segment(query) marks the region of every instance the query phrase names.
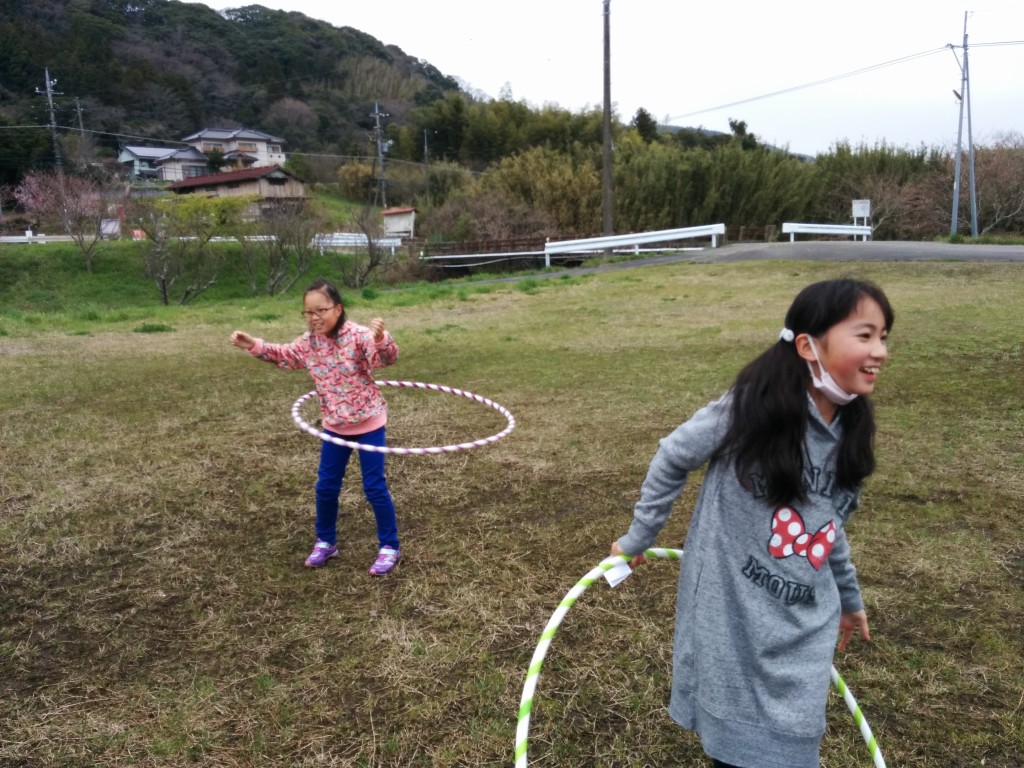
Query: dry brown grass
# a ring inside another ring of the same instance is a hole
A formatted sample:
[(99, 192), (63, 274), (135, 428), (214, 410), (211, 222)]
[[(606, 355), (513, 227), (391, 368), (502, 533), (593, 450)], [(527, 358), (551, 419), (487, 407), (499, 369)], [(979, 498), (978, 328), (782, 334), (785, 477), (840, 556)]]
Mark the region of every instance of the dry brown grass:
[[(404, 561), (391, 576), (376, 581), (365, 573), (376, 547), (373, 526), (353, 465), (342, 503), (342, 556), (317, 572), (301, 567), (312, 540), (312, 487), (318, 445), (290, 423), (289, 407), (310, 386), (307, 374), (279, 372), (228, 347), (231, 324), (283, 341), (299, 330), (291, 320), (260, 322), (255, 307), (212, 324), (192, 323), (184, 309), (170, 334), (100, 333), (70, 338), (53, 329), (0, 345), (0, 766), (510, 766), (522, 681), (540, 631), (565, 591), (601, 559), (625, 527), (656, 441), (729, 383), (739, 366), (773, 339), (793, 293), (811, 280), (851, 271), (879, 280), (897, 306), (892, 362), (878, 387), (880, 464), (850, 531), (876, 639), (835, 660), (864, 709), (891, 766), (1012, 768), (1024, 764), (1020, 617), (1023, 613), (1021, 356), (1023, 275), (1014, 265), (912, 264), (829, 265), (805, 263), (660, 266), (420, 305), (379, 307), (402, 347), (402, 359), (382, 377), (442, 383), (486, 395), (510, 409), (520, 422), (510, 437), (492, 446), (450, 456), (389, 458), (389, 475), (399, 512)], [(532, 719), (530, 760), (536, 766), (704, 765), (697, 740), (670, 722), (666, 710), (676, 567), (659, 561), (614, 591), (595, 584), (566, 619), (544, 666)], [(427, 445), (484, 436), (503, 428), (502, 416), (461, 397), (390, 389), (392, 445)], [(823, 750), (825, 768), (871, 764), (844, 704), (834, 700)], [(679, 547), (697, 486), (689, 486), (659, 543)]]

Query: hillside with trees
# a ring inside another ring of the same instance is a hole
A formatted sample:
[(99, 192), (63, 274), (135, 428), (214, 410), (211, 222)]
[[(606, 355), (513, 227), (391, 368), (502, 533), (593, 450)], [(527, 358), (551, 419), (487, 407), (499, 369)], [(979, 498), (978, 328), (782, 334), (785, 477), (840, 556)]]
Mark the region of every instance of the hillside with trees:
[[(368, 204), (376, 200), (368, 191), (386, 189), (386, 204), (418, 208), (417, 234), (429, 241), (472, 241), (587, 236), (602, 232), (602, 116), (600, 108), (574, 112), (550, 104), (539, 108), (504, 95), (492, 100), (466, 91), (434, 67), (357, 30), (255, 5), (217, 12), (201, 5), (163, 0), (0, 0), (0, 186), (15, 187), (26, 174), (53, 168), (56, 142), (68, 173), (96, 177), (117, 175), (116, 150), (124, 142), (173, 142), (202, 127), (250, 127), (285, 138), (289, 169), (319, 190)], [(929, 239), (949, 234), (956, 156), (950, 147), (852, 146), (842, 142), (813, 159), (764, 144), (743, 119), (730, 120), (730, 134), (660, 125), (642, 108), (633, 116), (614, 115), (614, 231), (631, 232), (723, 222), (732, 238), (770, 238), (783, 220), (849, 223), (852, 199), (870, 199), (875, 239)], [(1024, 137), (1011, 133), (975, 150), (978, 235), (999, 236), (1024, 234)], [(960, 165), (958, 231), (970, 232), (972, 211), (966, 161)], [(58, 82), (53, 131), (42, 89), (46, 70)], [(377, 107), (387, 116), (373, 142)], [(327, 221), (324, 226), (359, 228), (357, 222)], [(0, 205), (9, 210), (10, 195)]]
[(254, 4), (219, 13), (203, 5), (157, 0), (0, 0), (0, 182), (12, 182), (27, 169), (53, 163), (54, 150), (49, 130), (38, 130), (49, 123), (46, 98), (36, 92), (45, 88), (45, 70), (56, 81), (55, 120), (62, 134), (87, 136), (95, 157), (115, 152), (120, 141), (143, 138), (168, 142), (207, 126), (251, 126), (287, 138), (289, 151), (365, 154), (366, 133), (375, 101), (398, 122), (405, 120), (412, 109), (459, 90), (457, 82), (430, 65), (355, 29), (334, 26), (294, 12), (274, 11)]

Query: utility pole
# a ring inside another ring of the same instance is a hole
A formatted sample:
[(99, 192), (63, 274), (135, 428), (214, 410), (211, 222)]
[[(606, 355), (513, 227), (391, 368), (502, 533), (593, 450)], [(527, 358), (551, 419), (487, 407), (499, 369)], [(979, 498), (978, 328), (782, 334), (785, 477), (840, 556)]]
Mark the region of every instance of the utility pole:
[(55, 155), (55, 166), (59, 174), (63, 174), (62, 162), (57, 134), (53, 100), (53, 95), (63, 95), (59, 92), (54, 92), (53, 87), (57, 81), (50, 79), (48, 68), (45, 68), (45, 90), (35, 89), (37, 94), (45, 94), (47, 98), (49, 110), (49, 127), (51, 131)]
[(429, 159), (428, 136), (428, 129), (424, 128), (423, 132), (424, 140), (423, 154), (425, 170), (425, 197), (428, 207), (430, 203), (430, 170)]
[(381, 112), (378, 105), (375, 101), (374, 112), (369, 115), (375, 119), (375, 125), (373, 136), (376, 148), (375, 164), (379, 159), (380, 169), (374, 196), (374, 205), (387, 206), (386, 197), (386, 185), (384, 169), (386, 153), (393, 141), (385, 140), (380, 118), (386, 118), (390, 114)]
[(614, 234), (613, 199), (612, 136), (611, 108), (610, 25), (610, 0), (603, 0), (604, 10), (604, 72), (603, 111), (603, 174), (602, 181), (603, 235), (608, 236)]
[(975, 155), (973, 142), (972, 127), (971, 98), (970, 94), (971, 90), (968, 60), (967, 35), (966, 29), (968, 13), (965, 11), (964, 31), (964, 77), (966, 86), (968, 142), (969, 176), (971, 208), (971, 227), (972, 237), (978, 237), (977, 204), (975, 170)]
[(83, 139), (85, 134), (82, 113), (82, 108), (79, 97), (76, 96), (75, 99), (76, 110), (80, 134)]
[[(969, 177), (971, 209), (971, 231), (973, 238), (978, 236), (976, 187), (975, 178), (975, 160), (972, 131), (968, 53), (967, 19), (969, 14), (966, 10), (964, 15), (963, 54), (963, 62), (960, 66), (962, 75), (960, 92), (954, 91), (960, 105), (953, 189), (953, 196), (950, 233), (955, 236), (958, 227), (961, 169), (963, 116), (966, 102), (968, 129)], [(954, 46), (949, 44), (949, 48), (956, 54)]]

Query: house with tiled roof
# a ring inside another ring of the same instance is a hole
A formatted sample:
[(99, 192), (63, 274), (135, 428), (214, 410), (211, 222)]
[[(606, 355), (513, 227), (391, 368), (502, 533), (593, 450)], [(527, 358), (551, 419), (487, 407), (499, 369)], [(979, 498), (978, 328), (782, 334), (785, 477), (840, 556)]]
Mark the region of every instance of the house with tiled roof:
[(192, 146), (174, 150), (158, 160), (157, 165), (160, 170), (160, 178), (167, 181), (173, 181), (201, 176), (211, 172), (207, 157)]
[(151, 179), (158, 179), (160, 171), (157, 162), (174, 150), (172, 148), (161, 146), (157, 147), (137, 145), (123, 145), (119, 151), (118, 162), (125, 166), (132, 178)]
[(259, 131), (244, 128), (234, 129), (211, 129), (207, 128), (183, 138), (182, 142), (191, 145), (207, 156), (218, 151), (228, 164), (235, 169), (263, 166), (283, 165), (287, 158), (283, 151), (284, 139)]
[(182, 147), (126, 145), (121, 148), (118, 158), (119, 162), (128, 169), (130, 178), (168, 181), (173, 181), (206, 174), (211, 172), (206, 156), (193, 147)]
[(174, 182), (166, 188), (176, 194), (199, 194), (210, 197), (227, 197), (249, 195), (257, 197), (261, 200), (260, 207), (283, 202), (299, 202), (306, 198), (304, 182), (297, 176), (277, 165), (266, 167), (254, 167), (240, 170), (208, 174)]
[(118, 161), (128, 169), (131, 178), (159, 180), (175, 182), (216, 172), (210, 165), (210, 157), (218, 154), (225, 167), (234, 170), (259, 167), (282, 166), (287, 158), (283, 151), (284, 139), (263, 132), (249, 129), (215, 129), (202, 130), (183, 138), (178, 146), (125, 145), (120, 149)]

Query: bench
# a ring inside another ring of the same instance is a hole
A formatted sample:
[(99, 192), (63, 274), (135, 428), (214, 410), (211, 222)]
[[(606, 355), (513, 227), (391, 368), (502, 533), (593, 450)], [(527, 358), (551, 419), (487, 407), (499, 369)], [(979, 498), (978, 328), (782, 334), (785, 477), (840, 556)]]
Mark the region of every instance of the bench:
[(805, 223), (783, 222), (782, 227), (782, 233), (790, 235), (790, 242), (794, 242), (796, 233), (809, 234), (851, 236), (855, 238), (860, 237), (865, 241), (869, 239), (872, 233), (872, 227), (868, 225), (849, 225)]

